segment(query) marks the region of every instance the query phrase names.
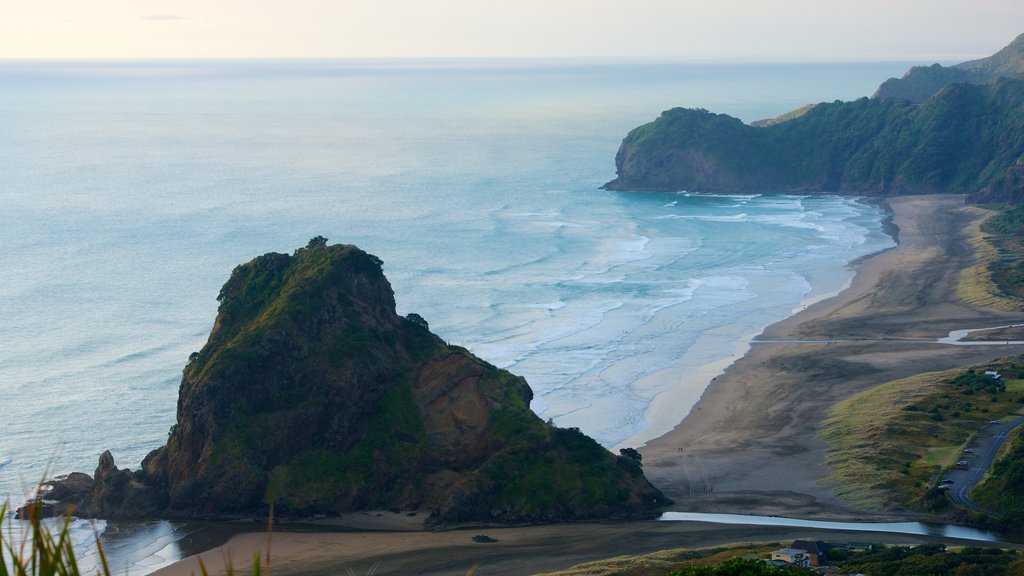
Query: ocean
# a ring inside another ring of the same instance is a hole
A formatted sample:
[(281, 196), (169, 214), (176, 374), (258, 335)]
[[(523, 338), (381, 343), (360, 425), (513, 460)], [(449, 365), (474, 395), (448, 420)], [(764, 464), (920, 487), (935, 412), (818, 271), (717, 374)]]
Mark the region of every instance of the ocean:
[(0, 499), (19, 501), (43, 475), (94, 470), (100, 452), (110, 448), (119, 466), (137, 467), (146, 453), (162, 444), (173, 421), (180, 374), (190, 353), (202, 347), (216, 315), (216, 294), (235, 266), (265, 252), (291, 252), (317, 235), (358, 246), (382, 259), (401, 313), (418, 312), (442, 338), (527, 378), (535, 392), (534, 411), (562, 426), (577, 426), (609, 447), (636, 446), (666, 431), (687, 413), (715, 372), (743, 352), (750, 338), (808, 301), (839, 291), (851, 278), (847, 262), (894, 244), (881, 230), (882, 210), (855, 197), (604, 192), (600, 186), (614, 177), (614, 155), (625, 133), (673, 106), (702, 107), (750, 121), (774, 116), (807, 103), (868, 96), (884, 78), (901, 75), (912, 63), (754, 65), (572, 60), (466, 60), (405, 60), (0, 62), (0, 457)]

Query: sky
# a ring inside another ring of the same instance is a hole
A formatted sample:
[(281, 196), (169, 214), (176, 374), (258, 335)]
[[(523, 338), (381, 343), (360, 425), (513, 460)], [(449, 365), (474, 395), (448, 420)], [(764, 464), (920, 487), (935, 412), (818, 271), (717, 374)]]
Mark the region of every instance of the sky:
[(884, 60), (952, 62), (991, 54), (1024, 32), (1024, 0), (360, 0), (8, 0), (0, 13), (0, 58), (164, 58), (567, 57), (662, 58), (701, 61), (811, 61)]

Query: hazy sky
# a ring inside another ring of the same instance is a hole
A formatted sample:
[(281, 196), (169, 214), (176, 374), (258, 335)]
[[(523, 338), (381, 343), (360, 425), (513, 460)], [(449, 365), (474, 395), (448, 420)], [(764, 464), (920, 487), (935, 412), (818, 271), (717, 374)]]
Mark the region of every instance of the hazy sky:
[(557, 56), (663, 57), (702, 60), (957, 60), (990, 54), (1024, 31), (1024, 0), (384, 0), (10, 0), (0, 13), (0, 58), (296, 57)]

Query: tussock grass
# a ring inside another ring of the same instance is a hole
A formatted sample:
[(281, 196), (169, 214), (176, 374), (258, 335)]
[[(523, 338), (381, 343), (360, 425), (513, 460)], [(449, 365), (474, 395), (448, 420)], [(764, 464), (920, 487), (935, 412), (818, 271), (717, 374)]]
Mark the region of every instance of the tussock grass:
[[(835, 488), (837, 495), (856, 506), (871, 510), (895, 510), (919, 507), (925, 491), (936, 474), (944, 468), (952, 465), (970, 437), (990, 420), (1003, 417), (1021, 409), (1019, 380), (1010, 381), (1006, 391), (997, 393), (966, 393), (951, 383), (953, 379), (966, 373), (969, 367), (917, 375), (878, 386), (834, 405), (820, 435), (829, 443), (827, 461), (831, 473), (822, 483)], [(1004, 362), (999, 368), (1019, 369), (1019, 363)], [(987, 367), (973, 367), (977, 371)]]
[[(830, 445), (827, 462), (833, 473), (823, 482), (835, 487), (840, 497), (858, 506), (869, 509), (884, 510), (903, 507), (907, 504), (895, 489), (906, 481), (902, 463), (924, 460), (932, 448), (941, 447), (931, 433), (935, 426), (922, 422), (915, 425), (902, 421), (903, 408), (923, 402), (937, 391), (939, 383), (956, 375), (956, 370), (942, 372), (924, 374), (884, 384), (872, 390), (857, 395), (835, 405), (824, 425), (822, 436)], [(933, 467), (922, 461), (911, 473), (916, 478), (929, 476)]]
[(701, 549), (683, 548), (664, 550), (645, 555), (635, 556), (623, 556), (581, 564), (561, 571), (539, 574), (534, 576), (661, 576), (669, 572), (690, 566), (703, 565), (716, 565), (729, 559), (737, 557), (764, 556), (781, 546), (779, 542), (773, 543), (748, 543), (725, 547), (705, 548)]
[[(23, 539), (15, 539), (10, 525), (5, 526), (9, 506), (5, 504), (0, 507), (0, 576), (79, 576), (83, 574), (78, 565), (73, 548), (70, 533), (71, 518), (69, 515), (54, 533), (43, 523), (40, 505), (29, 508), (29, 526)], [(101, 563), (97, 573), (103, 576), (110, 576), (111, 572), (97, 534), (96, 543)]]
[(963, 209), (977, 217), (964, 230), (979, 262), (961, 271), (960, 277), (956, 293), (957, 298), (970, 305), (1008, 311), (1024, 311), (1024, 301), (1004, 293), (992, 279), (991, 264), (1000, 257), (999, 250), (987, 234), (982, 231), (982, 226), (991, 218), (1000, 212), (973, 206)]
[[(113, 576), (98, 534), (95, 535), (95, 543), (99, 558), (99, 566), (92, 570), (83, 570), (78, 563), (70, 532), (70, 526), (72, 518), (70, 514), (53, 531), (44, 522), (41, 502), (28, 507), (28, 526), (24, 528), (25, 533), (16, 538), (15, 533), (23, 528), (16, 528), (7, 522), (9, 504), (0, 505), (0, 576)], [(251, 572), (253, 576), (269, 575), (269, 551), (264, 566), (258, 554), (254, 556)], [(234, 576), (235, 572), (229, 555), (226, 560), (225, 569), (227, 576)], [(208, 570), (200, 556), (198, 564), (201, 576), (208, 576)], [(270, 534), (268, 529), (268, 550)]]

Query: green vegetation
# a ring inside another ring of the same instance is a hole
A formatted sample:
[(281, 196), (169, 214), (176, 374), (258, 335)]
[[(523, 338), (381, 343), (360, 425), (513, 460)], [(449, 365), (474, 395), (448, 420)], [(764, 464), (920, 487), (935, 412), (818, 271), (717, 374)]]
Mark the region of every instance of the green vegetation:
[(246, 516), (261, 513), (269, 503), (286, 516), (305, 516), (381, 508), (427, 511), (432, 525), (471, 521), (531, 522), (648, 516), (670, 501), (646, 481), (638, 459), (614, 455), (576, 429), (560, 429), (540, 420), (528, 407), (533, 394), (524, 379), (483, 362), (464, 349), (448, 345), (430, 332), (427, 321), (415, 313), (399, 316), (379, 259), (352, 246), (330, 245), (319, 236), (291, 255), (267, 254), (236, 268), (220, 293), (220, 311), (206, 346), (190, 357), (181, 382), (176, 423), (165, 446), (148, 455), (140, 472), (117, 471), (110, 456), (94, 488), (69, 502), (88, 515), (113, 510), (125, 518), (165, 513), (180, 516)]
[[(72, 516), (66, 516), (55, 533), (43, 523), (41, 502), (28, 508), (29, 514), (27, 530), (16, 540), (14, 536), (16, 528), (4, 525), (8, 520), (8, 504), (0, 505), (0, 576), (82, 576), (86, 575), (107, 576), (113, 575), (98, 535), (94, 538), (100, 563), (92, 573), (80, 568), (69, 529)], [(263, 573), (261, 558), (257, 553), (252, 559), (252, 576), (258, 576)], [(227, 575), (234, 573), (230, 553), (225, 558)], [(201, 558), (198, 558), (201, 575), (206, 576), (208, 572)], [(269, 566), (269, 553), (266, 560)]]
[(797, 118), (805, 114), (816, 106), (816, 104), (807, 104), (800, 107), (780, 115), (773, 118), (751, 122), (751, 126), (760, 127), (765, 127), (784, 122)]
[(945, 67), (938, 64), (934, 64), (930, 66), (914, 66), (901, 78), (891, 78), (882, 83), (873, 97), (882, 99), (891, 98), (901, 99), (916, 103), (924, 102), (943, 88), (951, 84), (969, 82), (982, 83), (995, 79), (972, 75), (968, 71), (953, 67)]
[(767, 564), (761, 560), (742, 558), (734, 558), (717, 565), (711, 566), (691, 566), (669, 573), (668, 576), (771, 576), (798, 573), (804, 574), (808, 571), (790, 568), (782, 568)]
[(986, 85), (956, 84), (947, 87), (920, 106), (899, 99), (867, 99), (819, 104), (797, 118), (762, 128), (749, 127), (737, 119), (701, 110), (675, 108), (665, 112), (654, 122), (634, 129), (624, 140), (616, 157), (618, 178), (607, 186), (614, 189), (721, 191), (818, 191), (883, 195), (942, 192), (970, 194), (975, 201), (1024, 201), (1024, 81), (1001, 79)]
[(1024, 299), (1024, 208), (1016, 207), (998, 213), (987, 220), (981, 225), (980, 230), (985, 236), (985, 241), (992, 247), (993, 253), (987, 262), (987, 270), (998, 294), (1020, 300)]
[(825, 483), (836, 487), (839, 496), (861, 506), (877, 509), (936, 509), (949, 505), (943, 492), (932, 488), (932, 482), (939, 470), (953, 465), (967, 440), (989, 421), (1021, 410), (1024, 403), (1024, 359), (1017, 358), (994, 363), (991, 367), (1000, 371), (1007, 380), (1003, 383), (984, 375), (987, 366), (923, 374), (884, 384), (835, 405), (821, 435), (829, 442), (828, 463), (832, 471)]
[(977, 263), (962, 270), (957, 290), (957, 296), (961, 301), (975, 306), (1014, 311), (1024, 310), (1024, 300), (1009, 293), (1000, 288), (998, 284), (1003, 281), (999, 272), (1000, 262), (1008, 258), (1003, 248), (997, 246), (1000, 241), (991, 234), (981, 231), (987, 225), (990, 218), (999, 212), (975, 206), (964, 208), (974, 213), (979, 217), (976, 221), (966, 227), (964, 231), (975, 250)]
[(1002, 514), (1001, 521), (1005, 524), (1019, 527), (1024, 525), (1024, 434), (1018, 433), (1008, 449), (994, 464), (989, 477), (971, 492), (971, 499)]
[[(995, 548), (967, 547), (947, 550), (943, 545), (889, 546), (875, 544), (870, 551), (848, 551), (842, 547), (829, 550), (828, 564), (837, 567), (839, 574), (865, 573), (874, 576), (1024, 576), (1024, 556), (1016, 551)], [(733, 547), (694, 550), (688, 549), (667, 550), (640, 556), (615, 558), (578, 565), (567, 570), (538, 576), (750, 576), (796, 574), (816, 574), (812, 570), (793, 567), (779, 568), (764, 563), (771, 551), (783, 547), (781, 543), (766, 544), (741, 544)]]
[[(29, 526), (22, 544), (16, 543), (10, 528), (4, 525), (8, 517), (8, 506), (5, 504), (0, 507), (0, 576), (79, 576), (83, 573), (78, 566), (69, 529), (70, 516), (66, 517), (55, 533), (42, 523), (41, 504), (30, 508)], [(97, 536), (96, 544), (102, 564), (96, 572), (106, 576), (110, 576), (111, 573)]]
[(739, 544), (730, 546), (698, 549), (685, 548), (665, 550), (639, 556), (624, 556), (581, 564), (562, 571), (537, 575), (538, 576), (661, 576), (691, 567), (713, 567), (737, 559), (767, 557), (771, 551), (783, 547), (780, 542), (760, 544)]
[(954, 83), (970, 83), (981, 84), (990, 82), (1001, 77), (1024, 79), (1024, 33), (994, 55), (977, 60), (964, 62), (952, 67), (946, 67), (936, 64), (929, 66), (915, 66), (900, 79), (892, 78), (883, 83), (875, 94), (875, 98), (899, 98), (918, 103), (925, 101), (944, 87)]
[(945, 546), (931, 545), (913, 547), (899, 546), (876, 546), (875, 550), (851, 554), (849, 558), (838, 563), (843, 572), (850, 573), (857, 572), (878, 576), (928, 575), (933, 576), (1015, 576), (1024, 574), (1024, 559), (1019, 553), (995, 548), (966, 547), (953, 551), (946, 551)]

